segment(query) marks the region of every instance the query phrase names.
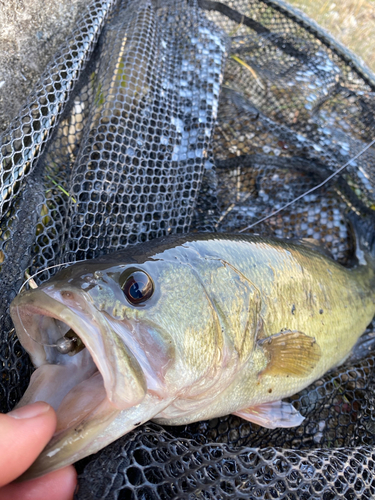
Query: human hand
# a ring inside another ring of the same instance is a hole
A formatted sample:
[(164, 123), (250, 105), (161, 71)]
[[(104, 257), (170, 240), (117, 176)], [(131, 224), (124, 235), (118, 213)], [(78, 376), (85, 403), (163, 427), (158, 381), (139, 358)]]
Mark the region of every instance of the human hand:
[(53, 435), (56, 425), (56, 415), (53, 409), (47, 403), (38, 402), (15, 410), (7, 414), (0, 414), (0, 500), (72, 500), (76, 484), (76, 470), (71, 466), (58, 470), (36, 479), (20, 483), (10, 483), (23, 473), (34, 461)]

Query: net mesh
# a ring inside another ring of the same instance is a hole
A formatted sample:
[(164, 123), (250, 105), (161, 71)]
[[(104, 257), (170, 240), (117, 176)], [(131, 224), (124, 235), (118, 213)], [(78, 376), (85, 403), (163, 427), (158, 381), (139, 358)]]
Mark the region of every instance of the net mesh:
[[(68, 40), (46, 70), (26, 104), (1, 138), (0, 207), (0, 343), (0, 411), (9, 411), (21, 397), (27, 385), (32, 368), (13, 331), (7, 308), (28, 273), (53, 265), (96, 256), (166, 234), (201, 230), (234, 232), (246, 228), (314, 186), (365, 147), (374, 136), (375, 80), (353, 57), (316, 26), (277, 0), (235, 0), (224, 3), (205, 0), (92, 1)], [(77, 499), (260, 498), (372, 498), (375, 493), (374, 336), (371, 324), (349, 360), (290, 400), (306, 419), (298, 428), (266, 430), (232, 415), (184, 426), (165, 428), (149, 423), (77, 465), (80, 475)], [(348, 167), (344, 176), (247, 231), (287, 238), (314, 237), (340, 262), (349, 265), (353, 256), (353, 239), (347, 215), (348, 207), (365, 214), (374, 207), (374, 148), (369, 149)], [(54, 269), (44, 271), (35, 279), (39, 284), (53, 275)]]

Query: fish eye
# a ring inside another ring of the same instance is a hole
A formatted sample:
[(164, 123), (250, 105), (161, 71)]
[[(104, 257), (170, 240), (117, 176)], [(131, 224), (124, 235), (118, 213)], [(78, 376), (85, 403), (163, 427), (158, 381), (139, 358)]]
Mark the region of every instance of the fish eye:
[(127, 300), (133, 305), (137, 305), (146, 301), (153, 295), (154, 290), (154, 286), (152, 281), (148, 274), (143, 271), (134, 268), (126, 270), (120, 277), (119, 282)]

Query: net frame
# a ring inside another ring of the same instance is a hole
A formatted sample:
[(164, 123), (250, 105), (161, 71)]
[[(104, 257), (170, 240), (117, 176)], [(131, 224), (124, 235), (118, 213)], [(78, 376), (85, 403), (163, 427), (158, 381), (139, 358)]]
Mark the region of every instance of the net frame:
[[(239, 442), (226, 444), (234, 431), (243, 433), (243, 425), (231, 417), (182, 429), (163, 430), (154, 424), (149, 424), (100, 453), (81, 473), (78, 498), (370, 498), (374, 495), (373, 466), (374, 462), (372, 380), (373, 354), (370, 342), (371, 353), (361, 357), (358, 368), (351, 360), (336, 374), (329, 373), (324, 381), (326, 404), (331, 409), (339, 408), (344, 415), (334, 442), (336, 447), (333, 451), (318, 448), (311, 450), (279, 448), (276, 443), (289, 442), (284, 434), (261, 434), (260, 448), (249, 448), (258, 429), (247, 429), (239, 441), (243, 449), (232, 448)], [(3, 364), (0, 402), (4, 411), (11, 409), (24, 391), (31, 370), (27, 358), (12, 331), (7, 311), (24, 278), (25, 269), (37, 270), (48, 263), (76, 258), (77, 247), (63, 244), (57, 236), (69, 231), (78, 239), (75, 219), (80, 220), (73, 198), (83, 192), (72, 190), (62, 167), (54, 176), (44, 170), (58, 150), (64, 148), (76, 157), (83, 135), (90, 139), (86, 124), (94, 112), (80, 108), (83, 95), (92, 100), (96, 90), (88, 75), (100, 71), (100, 46), (96, 42), (106, 22), (118, 14), (119, 3), (94, 1), (80, 20), (71, 38), (52, 62), (7, 132), (1, 136), (2, 165), (1, 274), (1, 293), (4, 298), (0, 312), (2, 327), (2, 349), (0, 355)], [(220, 185), (227, 185), (236, 170), (236, 179), (248, 173), (246, 163), (250, 157), (258, 171), (266, 161), (244, 150), (238, 131), (229, 140), (237, 158), (238, 152), (245, 154), (244, 162), (228, 167), (222, 141), (225, 122), (240, 120), (246, 112), (259, 124), (259, 131), (269, 130), (277, 145), (283, 141), (295, 149), (293, 158), (308, 178), (314, 168), (316, 176), (336, 168), (347, 156), (336, 148), (316, 150), (316, 140), (304, 136), (290, 123), (284, 124), (277, 114), (266, 115), (262, 101), (253, 106), (238, 92), (231, 90), (222, 95), (215, 131), (207, 133), (207, 156), (197, 175), (187, 219), (173, 229), (220, 229), (224, 195)], [(332, 58), (341, 58), (348, 74), (351, 70), (357, 74), (350, 92), (367, 92), (370, 97), (375, 87), (375, 77), (358, 59), (315, 23), (280, 0), (249, 2), (263, 5), (297, 24), (322, 43)], [(221, 54), (231, 50), (219, 20), (222, 3), (202, 0), (198, 2), (148, 2), (157, 11), (184, 7), (198, 27), (205, 13), (206, 44), (218, 37)], [(361, 204), (372, 206), (372, 190), (356, 175), (358, 164), (345, 180), (361, 193)], [(78, 247), (83, 257), (91, 257), (118, 248), (118, 242), (108, 245)], [(311, 409), (322, 384), (298, 396), (294, 404)], [(333, 438), (325, 428), (320, 427), (305, 430), (307, 436), (323, 436), (314, 446)], [(354, 414), (362, 423), (354, 427), (350, 447), (340, 432), (349, 425)], [(268, 174), (277, 175), (284, 168), (282, 150), (279, 159), (272, 157), (274, 164), (268, 166)], [(245, 2), (228, 2), (237, 14), (237, 24), (241, 24)], [(324, 195), (335, 210), (339, 210), (335, 196), (326, 191)], [(241, 213), (239, 222), (231, 219), (230, 228), (243, 227), (244, 217)], [(335, 256), (344, 261), (350, 259), (350, 250), (345, 250)], [(193, 75), (202, 59), (194, 53)], [(342, 396), (343, 388), (355, 396), (348, 402)], [(360, 165), (365, 167), (372, 161), (372, 150)], [(295, 182), (311, 182), (300, 171)], [(272, 43), (279, 48), (281, 33), (275, 33)], [(307, 43), (296, 48), (306, 58)], [(40, 249), (46, 240), (49, 251), (40, 256)], [(41, 283), (52, 274), (47, 272), (38, 277)], [(291, 234), (286, 215), (281, 223)], [(70, 127), (77, 131), (77, 139), (71, 138)], [(355, 152), (361, 144), (353, 142), (350, 149)], [(49, 203), (46, 193), (53, 192), (53, 202)], [(105, 481), (101, 474), (104, 463), (106, 467)], [(245, 85), (249, 84), (250, 75), (245, 75)], [(207, 82), (209, 76), (205, 74), (200, 81)], [(248, 124), (238, 121), (245, 131)], [(223, 61), (219, 61), (217, 68), (224, 68)], [(369, 131), (373, 130), (369, 112)], [(90, 137), (98, 139), (99, 130)], [(274, 447), (263, 448), (267, 441)], [(357, 373), (354, 382), (349, 373)], [(358, 401), (365, 402), (360, 411)], [(38, 228), (35, 235), (29, 227)], [(345, 230), (338, 223), (339, 233)], [(216, 74), (219, 82), (221, 69)], [(212, 444), (213, 435), (218, 442)]]

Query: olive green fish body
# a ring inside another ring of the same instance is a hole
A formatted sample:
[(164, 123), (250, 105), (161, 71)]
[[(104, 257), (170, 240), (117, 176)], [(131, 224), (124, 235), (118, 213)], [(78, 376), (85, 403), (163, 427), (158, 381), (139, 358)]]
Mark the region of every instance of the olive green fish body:
[[(299, 244), (253, 237), (217, 237), (187, 243), (188, 249), (178, 249), (180, 261), (188, 262), (204, 290), (217, 326), (201, 336), (199, 348), (183, 353), (183, 360), (190, 360), (191, 366), (217, 366), (217, 349), (224, 350), (223, 357), (232, 360), (235, 366), (234, 378), (220, 400), (215, 394), (212, 406), (207, 405), (196, 413), (174, 419), (166, 417), (166, 422), (178, 424), (212, 417), (235, 411), (242, 407), (260, 404), (292, 395), (305, 387), (345, 359), (358, 338), (374, 316), (374, 272), (370, 266), (346, 269), (321, 253)], [(320, 360), (303, 376), (286, 373), (260, 374), (269, 361), (259, 342), (282, 331), (300, 331), (315, 340), (321, 351)], [(228, 361), (224, 369), (230, 370)], [(182, 406), (179, 400), (178, 409)]]
[[(40, 475), (73, 462), (99, 449), (149, 419), (171, 424), (180, 424), (235, 413), (251, 421), (270, 428), (299, 425), (303, 419), (293, 406), (281, 400), (296, 393), (344, 360), (374, 315), (374, 269), (372, 263), (348, 270), (309, 245), (252, 236), (194, 235), (164, 238), (91, 261), (72, 265), (38, 288), (20, 295), (12, 304), (11, 313), (20, 339), (37, 368), (20, 405), (42, 399), (51, 403), (57, 411), (58, 425), (54, 437), (28, 473), (28, 477)], [(50, 346), (77, 335), (81, 348), (67, 355)]]

